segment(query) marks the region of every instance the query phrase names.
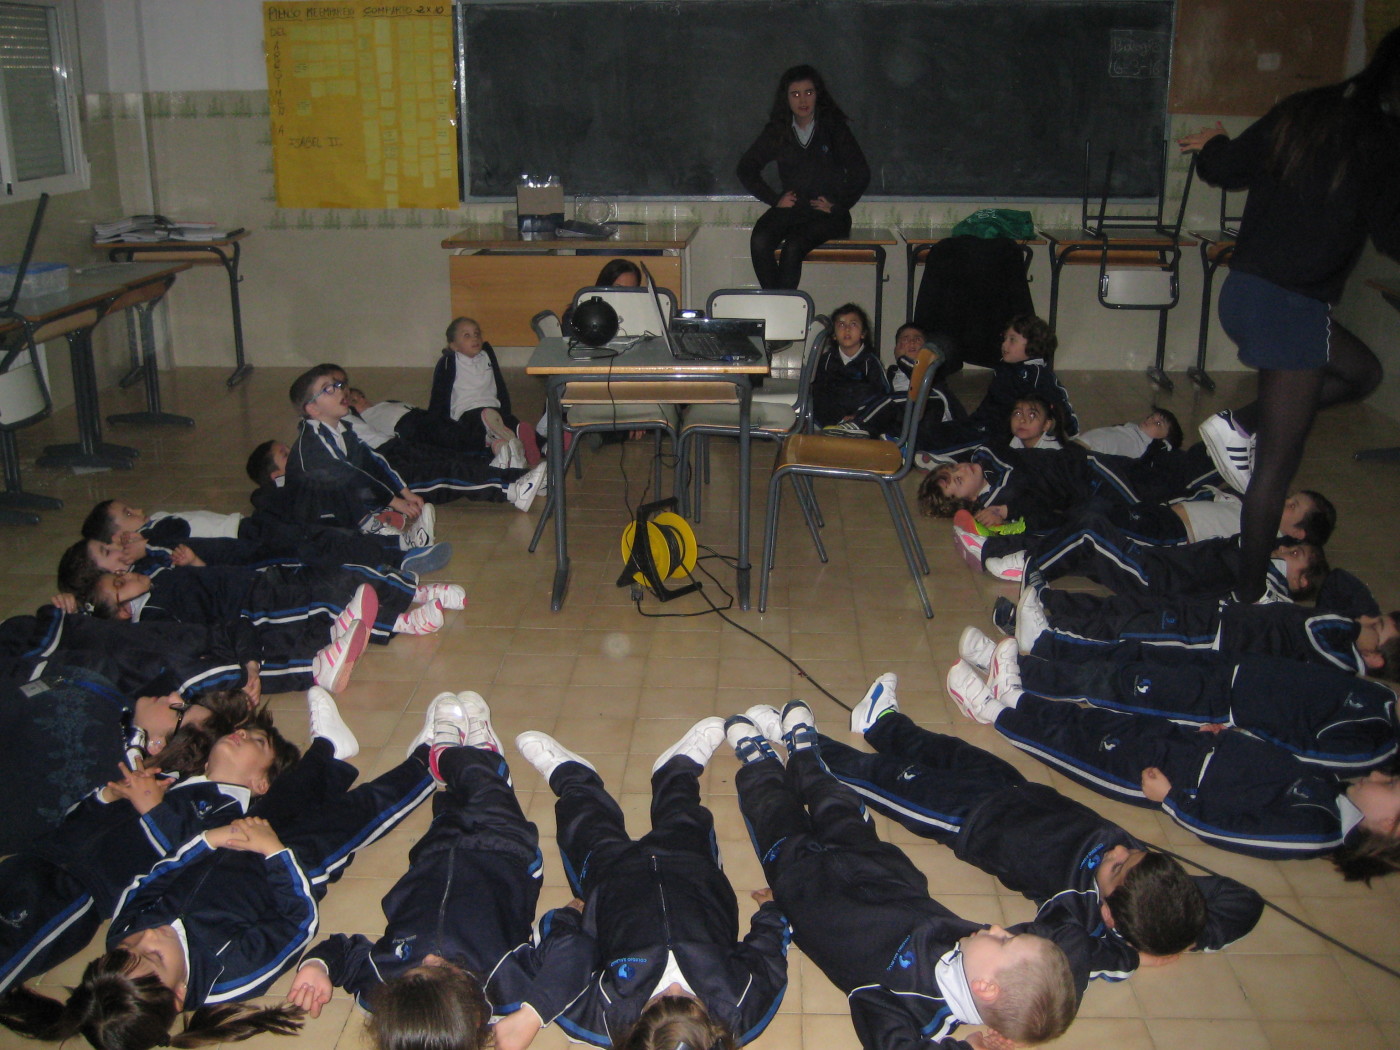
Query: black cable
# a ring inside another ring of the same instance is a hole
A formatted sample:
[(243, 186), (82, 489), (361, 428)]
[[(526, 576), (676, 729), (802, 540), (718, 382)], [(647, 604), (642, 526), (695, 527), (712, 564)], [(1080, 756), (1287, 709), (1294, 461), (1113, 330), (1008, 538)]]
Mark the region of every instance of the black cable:
[[(706, 593), (703, 583), (698, 593), (711, 608), (691, 613), (648, 613), (641, 608), (642, 597), (639, 590), (634, 600), (640, 615), (652, 618), (680, 618), (715, 614), (726, 623), (759, 642), (783, 659), (804, 679), (811, 683), (814, 688), (848, 713), (853, 709), (830, 692), (814, 679), (792, 658), (772, 643), (725, 614), (733, 605), (733, 597), (713, 575), (699, 563), (707, 558), (701, 558), (696, 565), (724, 594), (728, 603), (723, 607), (716, 606)], [(1356, 958), (1392, 976), (1400, 978), (1400, 970), (1395, 969), (1334, 937), (1265, 897), (1260, 897), (1265, 905), (1296, 925)], [(1215, 877), (1226, 877), (1196, 860), (1181, 855), (1154, 843), (1139, 840), (1149, 848)], [(700, 544), (701, 549), (710, 552), (706, 557), (719, 560), (732, 567), (737, 564), (734, 558), (720, 554), (712, 548)]]

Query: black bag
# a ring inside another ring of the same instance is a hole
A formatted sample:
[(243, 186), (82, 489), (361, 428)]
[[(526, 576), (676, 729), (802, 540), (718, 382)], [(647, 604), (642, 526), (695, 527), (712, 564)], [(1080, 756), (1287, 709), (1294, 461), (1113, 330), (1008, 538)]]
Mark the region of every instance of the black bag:
[(957, 371), (963, 362), (991, 367), (999, 361), (1001, 340), (1008, 322), (1018, 315), (1035, 313), (1019, 243), (1007, 238), (987, 239), (965, 235), (946, 239), (930, 247), (916, 303), (913, 321), (951, 353), (942, 375)]

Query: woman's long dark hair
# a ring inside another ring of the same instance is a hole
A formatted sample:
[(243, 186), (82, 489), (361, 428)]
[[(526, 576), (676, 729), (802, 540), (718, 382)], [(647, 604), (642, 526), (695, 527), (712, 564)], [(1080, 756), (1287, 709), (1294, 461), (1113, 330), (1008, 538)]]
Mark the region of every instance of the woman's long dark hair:
[(1342, 83), (1300, 92), (1281, 102), (1272, 142), (1275, 175), (1285, 183), (1296, 180), (1311, 164), (1331, 164), (1331, 188), (1334, 192), (1345, 180), (1353, 162), (1372, 154), (1382, 139), (1400, 134), (1400, 28), (1393, 29), (1383, 38), (1365, 69)]
[(294, 1034), (302, 1025), (303, 1010), (288, 1003), (263, 1008), (232, 1004), (201, 1007), (192, 1014), (181, 1031), (170, 1033), (179, 1013), (173, 992), (153, 976), (131, 977), (128, 972), (137, 960), (132, 954), (118, 948), (88, 963), (79, 986), (72, 988), (65, 1004), (18, 985), (0, 998), (0, 1023), (24, 1036), (47, 1041), (63, 1041), (81, 1033), (96, 1050), (147, 1050), (160, 1046), (191, 1048), (211, 1043), (240, 1041), (261, 1033)]
[(787, 69), (780, 77), (769, 116), (769, 123), (786, 125), (792, 120), (792, 112), (788, 103), (787, 95), (791, 84), (804, 80), (811, 80), (816, 91), (816, 118), (821, 119), (834, 119), (846, 122), (848, 118), (828, 92), (821, 75), (813, 66), (802, 64)]

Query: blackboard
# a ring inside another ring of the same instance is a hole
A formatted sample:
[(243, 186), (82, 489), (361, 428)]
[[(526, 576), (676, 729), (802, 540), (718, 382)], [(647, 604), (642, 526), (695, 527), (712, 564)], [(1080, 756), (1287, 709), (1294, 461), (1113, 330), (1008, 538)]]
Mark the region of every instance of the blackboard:
[(1173, 14), (1173, 0), (957, 0), (842, 2), (838, 0), (684, 0), (659, 3), (604, 1), (464, 4), (458, 11), (465, 70), (463, 125), (469, 198), (509, 196), (521, 171), (560, 175), (567, 192), (613, 196), (746, 196), (734, 173), (737, 160), (763, 127), (781, 71), (808, 62), (820, 70), (869, 160), (874, 175), (866, 196), (1007, 198), (1078, 197), (1083, 189), (1085, 140), (1098, 158), (1115, 151), (1113, 196), (1153, 197), (1160, 187)]

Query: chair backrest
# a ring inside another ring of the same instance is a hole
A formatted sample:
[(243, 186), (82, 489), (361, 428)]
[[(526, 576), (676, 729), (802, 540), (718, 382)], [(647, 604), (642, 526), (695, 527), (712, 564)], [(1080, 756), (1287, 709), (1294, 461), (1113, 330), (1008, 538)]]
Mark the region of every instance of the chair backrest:
[(1220, 193), (1220, 204), (1219, 229), (1223, 232), (1237, 236), (1243, 216), (1243, 204), (1238, 212), (1231, 212), (1229, 206), (1229, 199), (1232, 191), (1222, 186)]
[(559, 317), (551, 310), (543, 310), (532, 317), (530, 323), (536, 337), (540, 339), (549, 338), (559, 338), (563, 336), (562, 326)]
[(912, 466), (915, 449), (915, 438), (927, 404), (929, 393), (945, 356), (942, 351), (925, 345), (919, 352), (910, 380), (910, 386), (903, 424), (899, 441), (903, 456), (903, 463), (900, 473), (901, 477)]
[(661, 327), (668, 326), (676, 310), (675, 294), (665, 287), (656, 289), (666, 315), (658, 320), (649, 290), (645, 288), (609, 287), (592, 286), (580, 289), (574, 296), (574, 306), (595, 296), (601, 298), (615, 309), (619, 318), (619, 335), (638, 336), (648, 333), (659, 336)]
[(815, 307), (810, 295), (799, 290), (723, 289), (711, 292), (706, 305), (706, 315), (713, 318), (732, 318), (757, 319), (765, 321), (764, 336), (767, 341), (799, 341), (807, 339), (809, 322), (815, 313)]
[(1110, 307), (1151, 309), (1175, 306), (1178, 298), (1178, 282), (1176, 273), (1171, 269), (1155, 268), (1126, 268), (1122, 269), (1105, 269), (1101, 278), (1099, 299), (1103, 304)]
[(798, 383), (797, 397), (794, 403), (795, 418), (790, 433), (799, 433), (808, 432), (814, 429), (811, 414), (810, 389), (817, 362), (831, 337), (830, 319), (820, 314), (813, 322), (818, 324), (807, 344)]

